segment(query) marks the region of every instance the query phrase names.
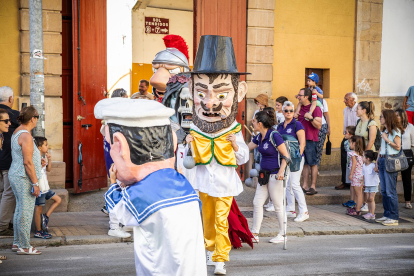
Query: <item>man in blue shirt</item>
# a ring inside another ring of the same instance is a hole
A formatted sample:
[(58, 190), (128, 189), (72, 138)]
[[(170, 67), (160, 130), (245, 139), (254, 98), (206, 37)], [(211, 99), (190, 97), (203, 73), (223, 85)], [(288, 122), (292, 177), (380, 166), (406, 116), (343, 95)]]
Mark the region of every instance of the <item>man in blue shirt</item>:
[(409, 123), (414, 124), (414, 86), (411, 86), (408, 90), (405, 97), (403, 104), (403, 109), (406, 110), (406, 111), (408, 118)]

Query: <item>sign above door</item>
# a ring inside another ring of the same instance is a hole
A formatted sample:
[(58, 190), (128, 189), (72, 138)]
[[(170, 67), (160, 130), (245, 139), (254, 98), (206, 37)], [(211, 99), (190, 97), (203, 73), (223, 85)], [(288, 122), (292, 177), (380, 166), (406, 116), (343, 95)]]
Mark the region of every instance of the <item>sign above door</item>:
[(169, 19), (164, 18), (152, 17), (145, 17), (145, 33), (148, 34), (169, 34)]

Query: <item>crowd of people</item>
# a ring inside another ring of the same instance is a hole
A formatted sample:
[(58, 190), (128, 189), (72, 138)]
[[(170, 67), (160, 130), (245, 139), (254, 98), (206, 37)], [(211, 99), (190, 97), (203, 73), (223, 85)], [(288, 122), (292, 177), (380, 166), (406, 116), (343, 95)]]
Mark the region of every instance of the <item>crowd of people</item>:
[[(36, 231), (34, 237), (37, 238), (48, 239), (52, 237), (48, 232), (49, 217), (61, 202), (61, 198), (51, 190), (48, 183), (46, 171), (51, 171), (52, 157), (48, 151), (47, 139), (43, 137), (33, 137), (31, 131), (36, 125), (40, 115), (33, 106), (23, 108), (20, 112), (12, 109), (14, 101), (13, 91), (10, 87), (2, 86), (0, 90), (0, 168), (0, 236), (9, 236), (14, 237), (12, 250), (20, 255), (37, 255), (42, 253), (30, 245), (30, 233), (34, 214)], [(47, 200), (53, 200), (53, 203), (45, 213), (42, 212)]]
[[(292, 170), (284, 177), (288, 177), (286, 193), (286, 216), (293, 218), (295, 222), (303, 222), (309, 218), (305, 195), (314, 195), (318, 193), (316, 186), (319, 166), (326, 137), (330, 135), (330, 121), (327, 102), (323, 98), (323, 91), (317, 86), (318, 74), (312, 73), (307, 80), (308, 87), (300, 89), (296, 97), (298, 101), (297, 107), (284, 96), (278, 97), (275, 102), (275, 109), (268, 106), (268, 96), (262, 93), (254, 99), (258, 108), (254, 114), (252, 121), (254, 134), (248, 149), (255, 150), (254, 159), (256, 163), (253, 168), (257, 168), (259, 181), (253, 203), (254, 207), (252, 233), (258, 243), (260, 226), (263, 218), (263, 206), (268, 211), (276, 211), (279, 223), (279, 236), (269, 241), (274, 243), (283, 242), (283, 195), (282, 181), (287, 164), (285, 160), (280, 158), (287, 155), (286, 141), (288, 136), (299, 144), (299, 153), (303, 158), (295, 160), (299, 169)], [(375, 120), (375, 107), (373, 101), (359, 101), (355, 93), (347, 93), (344, 98), (345, 108), (343, 112), (343, 130), (344, 138), (341, 144), (341, 184), (334, 188), (338, 190), (350, 189), (350, 200), (342, 204), (347, 207), (346, 214), (357, 217), (366, 211), (363, 217), (368, 220), (374, 220), (386, 226), (398, 226), (398, 199), (396, 186), (398, 171), (401, 171), (404, 189), (405, 208), (411, 209), (412, 182), (411, 177), (414, 144), (413, 123), (406, 111), (410, 106), (414, 107), (413, 87), (408, 90), (404, 107), (396, 110), (382, 109), (379, 127)], [(388, 158), (399, 158), (403, 152), (408, 164), (407, 168), (391, 171), (386, 169), (385, 163)], [(375, 218), (375, 196), (380, 185), (383, 201), (384, 213), (381, 218)], [(297, 215), (295, 208), (295, 198), (300, 209)], [(268, 181), (260, 181), (266, 174), (270, 175)], [(267, 198), (270, 198), (268, 204), (264, 205)], [(304, 178), (301, 186), (300, 176)]]
[[(269, 100), (267, 94), (260, 94), (255, 99), (258, 109), (254, 114), (252, 121), (255, 134), (248, 146), (250, 150), (254, 150), (255, 161), (260, 171), (264, 171), (268, 173), (263, 185), (258, 185), (253, 202), (254, 209), (253, 222), (250, 230), (258, 243), (264, 205), (270, 211), (275, 211), (279, 221), (279, 235), (269, 241), (275, 243), (283, 242), (283, 180), (288, 177), (286, 197), (286, 215), (296, 222), (300, 222), (310, 219), (305, 196), (317, 194), (317, 177), (326, 137), (330, 135), (331, 126), (327, 103), (323, 96), (323, 92), (317, 85), (319, 76), (313, 72), (308, 78), (308, 87), (300, 89), (296, 97), (298, 101), (296, 105), (283, 96), (276, 98), (275, 109), (268, 106)], [(347, 93), (344, 98), (345, 108), (343, 112), (343, 130), (344, 138), (341, 144), (341, 184), (334, 189), (350, 189), (350, 200), (342, 204), (349, 209), (345, 212), (352, 217), (366, 212), (363, 217), (368, 220), (375, 219), (385, 225), (399, 225), (398, 199), (396, 187), (398, 172), (387, 172), (385, 161), (388, 157), (398, 156), (402, 150), (409, 161), (409, 167), (401, 171), (404, 190), (405, 208), (411, 208), (412, 183), (411, 176), (414, 141), (413, 111), (414, 105), (414, 89), (410, 87), (402, 108), (396, 110), (382, 109), (378, 125), (375, 120), (375, 107), (373, 102), (363, 101), (359, 102), (355, 93)], [(14, 236), (13, 249), (18, 254), (42, 254), (30, 245), (30, 230), (34, 213), (36, 231), (34, 237), (47, 239), (53, 237), (47, 231), (50, 216), (60, 203), (61, 199), (49, 188), (46, 171), (51, 171), (52, 160), (48, 150), (47, 138), (41, 137), (32, 137), (31, 130), (36, 126), (39, 116), (37, 110), (31, 106), (23, 108), (20, 112), (12, 109), (14, 101), (13, 91), (10, 87), (2, 86), (0, 92), (0, 236)], [(285, 142), (287, 136), (298, 142), (298, 169), (285, 174), (285, 170), (291, 161), (283, 158), (290, 155)], [(154, 100), (154, 96), (148, 92), (149, 82), (141, 79), (138, 92), (130, 96), (134, 99), (143, 99)], [(380, 185), (383, 199), (384, 213), (381, 218), (375, 218), (375, 196)], [(124, 237), (131, 236), (111, 217), (109, 235)], [(128, 97), (127, 91), (123, 89), (115, 89), (111, 97)], [(50, 208), (43, 214), (43, 208), (45, 201), (50, 199), (54, 201)], [(295, 199), (298, 204), (298, 214), (295, 208)], [(299, 180), (303, 177), (302, 186)], [(265, 204), (269, 197), (269, 204)]]

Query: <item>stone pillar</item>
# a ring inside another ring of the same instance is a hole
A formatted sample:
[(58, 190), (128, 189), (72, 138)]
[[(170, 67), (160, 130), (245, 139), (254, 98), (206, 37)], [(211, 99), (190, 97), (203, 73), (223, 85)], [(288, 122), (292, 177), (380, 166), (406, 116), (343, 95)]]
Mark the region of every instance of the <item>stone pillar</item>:
[[(63, 160), (63, 109), (61, 96), (62, 94), (62, 80), (61, 76), (62, 72), (62, 38), (61, 34), (62, 30), (62, 0), (43, 0), (43, 48), (44, 58), (45, 96), (45, 135), (48, 140), (49, 150), (53, 159), (52, 171), (49, 175), (49, 182), (52, 189), (63, 189), (65, 184), (65, 164)], [(23, 102), (30, 105), (30, 59), (29, 28), (29, 0), (20, 0), (20, 57), (20, 71), (21, 75), (20, 86), (20, 96), (18, 100), (20, 110)]]
[(354, 79), (355, 91), (358, 96), (358, 101), (373, 101), (376, 107), (375, 111), (377, 123), (379, 121), (379, 115), (381, 110), (380, 85), (381, 59), (382, 24), (383, 6), (383, 0), (357, 0), (355, 46), (355, 77)]
[[(271, 99), (272, 93), (273, 67), (274, 22), (275, 18), (274, 19), (275, 0), (248, 0), (248, 16), (247, 39), (247, 58), (246, 71), (252, 74), (245, 76), (248, 84), (248, 91), (246, 97), (246, 125), (251, 125), (250, 121), (253, 116), (256, 106), (253, 99), (260, 94), (267, 94)], [(246, 133), (246, 140), (249, 141), (251, 137)], [(272, 101), (268, 101), (270, 105), (273, 106)]]

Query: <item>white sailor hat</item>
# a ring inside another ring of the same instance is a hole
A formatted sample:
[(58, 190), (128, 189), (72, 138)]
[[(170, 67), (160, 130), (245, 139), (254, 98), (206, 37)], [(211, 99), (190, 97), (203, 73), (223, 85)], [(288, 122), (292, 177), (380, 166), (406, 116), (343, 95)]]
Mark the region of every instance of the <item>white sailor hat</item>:
[(112, 98), (111, 98), (100, 100), (95, 106), (94, 111), (95, 119), (104, 119), (106, 124), (114, 124), (132, 127), (141, 127), (162, 126), (171, 124), (169, 118), (175, 113), (174, 109), (167, 107), (156, 101), (151, 101), (143, 99)]

